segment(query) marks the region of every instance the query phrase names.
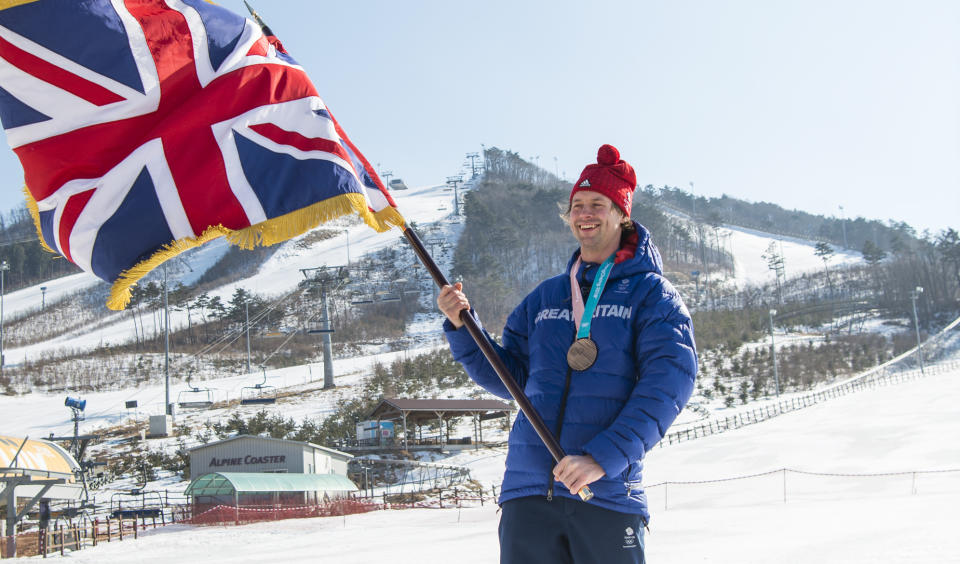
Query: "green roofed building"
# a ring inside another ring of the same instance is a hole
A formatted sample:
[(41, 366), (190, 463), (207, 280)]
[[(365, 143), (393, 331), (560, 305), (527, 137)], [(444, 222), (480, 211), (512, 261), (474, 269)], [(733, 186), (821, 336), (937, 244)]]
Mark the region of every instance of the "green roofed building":
[(223, 505), (247, 507), (254, 506), (286, 507), (316, 504), (327, 500), (343, 498), (358, 490), (357, 486), (345, 476), (334, 474), (292, 474), (270, 473), (216, 472), (202, 475), (194, 479), (184, 493), (193, 499), (194, 507), (208, 507)]
[(195, 507), (219, 505), (262, 506), (297, 506), (346, 497), (359, 488), (347, 478), (347, 464), (353, 455), (311, 443), (247, 435), (241, 435), (220, 441), (198, 446), (190, 449), (190, 474), (192, 481), (185, 493), (193, 499)]

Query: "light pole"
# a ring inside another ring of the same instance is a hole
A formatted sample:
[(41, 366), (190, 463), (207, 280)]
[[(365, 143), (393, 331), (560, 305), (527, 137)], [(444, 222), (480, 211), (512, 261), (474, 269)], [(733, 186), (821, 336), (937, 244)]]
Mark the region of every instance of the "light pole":
[(168, 281), (166, 263), (163, 263), (163, 295), (164, 317), (164, 364), (165, 386), (165, 408), (164, 413), (167, 415), (173, 415), (172, 410), (172, 405), (170, 401), (170, 383), (169, 360), (169, 318), (168, 295)]
[(10, 264), (5, 260), (0, 261), (0, 378), (3, 374), (4, 359), (3, 346), (4, 335), (3, 322), (3, 307), (4, 285), (4, 273), (10, 269)]
[(246, 347), (247, 349), (246, 366), (247, 373), (250, 373), (251, 356), (250, 339), (249, 309), (249, 299), (247, 298), (244, 303), (245, 311)]
[(771, 348), (775, 381), (777, 399), (779, 400), (780, 394), (777, 361), (774, 337), (774, 329), (773, 320), (778, 311), (774, 309), (769, 309), (769, 323), (771, 342)]
[(920, 363), (921, 374), (924, 374), (924, 368), (922, 350), (919, 329), (917, 309), (917, 300), (923, 292), (923, 287), (918, 286), (913, 290), (911, 291), (910, 295), (912, 303), (915, 326), (917, 345), (917, 350), (919, 365)]

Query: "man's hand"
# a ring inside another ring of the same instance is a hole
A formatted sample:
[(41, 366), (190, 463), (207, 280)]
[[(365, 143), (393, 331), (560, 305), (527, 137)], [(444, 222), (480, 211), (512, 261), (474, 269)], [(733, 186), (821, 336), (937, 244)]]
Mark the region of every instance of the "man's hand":
[(453, 285), (449, 285), (443, 286), (438, 296), (437, 301), (438, 306), (441, 311), (454, 326), (458, 329), (464, 325), (460, 318), (460, 311), (465, 309), (469, 311), (470, 307), (468, 300), (462, 290), (462, 283), (458, 282)]
[(554, 477), (568, 487), (571, 493), (577, 494), (584, 487), (603, 477), (605, 473), (601, 466), (589, 455), (580, 456), (574, 455), (567, 455), (556, 465), (553, 471)]

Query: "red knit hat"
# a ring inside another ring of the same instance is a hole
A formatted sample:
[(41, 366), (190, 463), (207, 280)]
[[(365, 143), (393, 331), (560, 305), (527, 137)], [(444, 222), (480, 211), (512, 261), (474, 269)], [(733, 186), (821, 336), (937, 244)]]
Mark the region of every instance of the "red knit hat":
[(585, 190), (596, 192), (610, 198), (629, 218), (632, 205), (632, 196), (637, 183), (635, 172), (631, 165), (620, 159), (619, 151), (613, 145), (605, 144), (598, 149), (597, 164), (587, 165), (574, 185), (570, 195), (570, 202), (577, 192)]

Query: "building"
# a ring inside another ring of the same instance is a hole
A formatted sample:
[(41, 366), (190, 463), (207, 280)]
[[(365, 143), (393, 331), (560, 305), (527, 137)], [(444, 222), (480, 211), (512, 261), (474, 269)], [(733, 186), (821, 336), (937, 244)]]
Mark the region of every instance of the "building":
[[(478, 399), (422, 399), (384, 398), (367, 417), (371, 426), (382, 428), (383, 422), (388, 421), (398, 422), (402, 440), (394, 441), (395, 433), (391, 433), (387, 441), (381, 434), (379, 446), (395, 443), (403, 447), (433, 445), (448, 448), (452, 445), (458, 445), (483, 442), (483, 422), (493, 419), (508, 418), (515, 408), (509, 404), (499, 400)], [(473, 437), (451, 438), (446, 424), (450, 419), (468, 417), (473, 420)], [(423, 437), (423, 429), (436, 422), (438, 430), (436, 437)]]
[(359, 489), (347, 477), (347, 465), (352, 455), (311, 443), (247, 435), (238, 436), (195, 447), (189, 450), (191, 483), (186, 492), (198, 506), (223, 505), (245, 506), (314, 504), (324, 500), (344, 497)]
[(75, 482), (74, 476), (79, 467), (73, 456), (63, 448), (49, 441), (0, 436), (0, 513), (4, 514), (3, 541), (5, 545), (3, 552), (9, 556), (16, 556), (16, 542), (15, 529), (18, 522), (39, 503), (45, 505), (52, 501), (78, 501), (83, 493), (83, 487)]

